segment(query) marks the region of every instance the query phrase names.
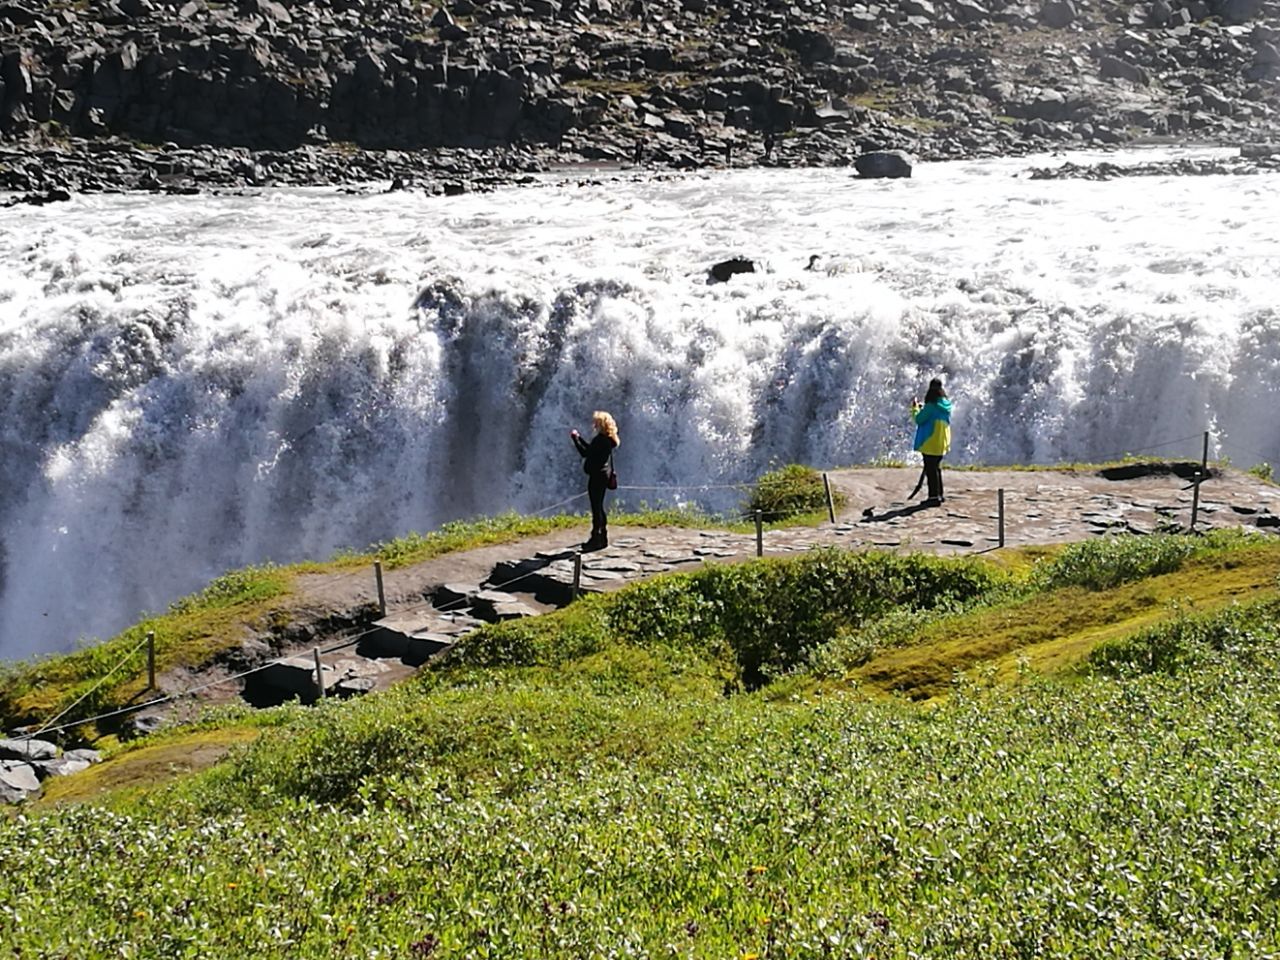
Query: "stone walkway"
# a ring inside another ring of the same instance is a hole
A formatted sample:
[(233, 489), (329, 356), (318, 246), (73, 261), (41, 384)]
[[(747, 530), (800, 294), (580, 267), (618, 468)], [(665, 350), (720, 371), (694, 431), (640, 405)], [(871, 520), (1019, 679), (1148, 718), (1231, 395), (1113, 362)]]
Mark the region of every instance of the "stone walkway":
[[(1175, 472), (1150, 473), (1148, 467), (1124, 467), (1102, 473), (1054, 471), (947, 471), (947, 501), (934, 508), (904, 501), (919, 473), (909, 468), (870, 468), (830, 471), (831, 484), (849, 500), (834, 523), (763, 531), (765, 556), (793, 554), (822, 546), (971, 555), (999, 548), (998, 491), (1004, 490), (1006, 546), (1068, 542), (1105, 534), (1144, 534), (1190, 524), (1193, 494), (1189, 483)], [(341, 694), (355, 694), (389, 685), (485, 622), (537, 615), (571, 602), (581, 532), (568, 531), (450, 555), (386, 573), (387, 616), (353, 648), (322, 655), (325, 687)], [(756, 534), (716, 530), (615, 527), (609, 549), (581, 555), (581, 591), (609, 591), (660, 574), (755, 557)], [(1280, 530), (1280, 489), (1247, 474), (1225, 470), (1202, 484), (1197, 530), (1235, 526)], [(316, 613), (377, 603), (373, 571), (301, 578), (299, 585), (303, 607)], [(262, 678), (283, 694), (315, 695), (315, 658), (300, 655)]]

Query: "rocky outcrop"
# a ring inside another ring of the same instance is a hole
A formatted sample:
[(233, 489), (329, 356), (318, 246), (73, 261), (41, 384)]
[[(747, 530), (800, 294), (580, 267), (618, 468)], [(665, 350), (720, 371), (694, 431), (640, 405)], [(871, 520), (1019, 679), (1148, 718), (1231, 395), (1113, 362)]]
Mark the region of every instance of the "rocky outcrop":
[[(860, 154), (900, 148), (924, 159), (1013, 153), (1071, 144), (1113, 144), (1151, 136), (1239, 141), (1277, 138), (1277, 78), (1280, 74), (1280, 2), (1272, 0), (1157, 0), (1133, 5), (1111, 0), (900, 0), (894, 3), (768, 2), (764, 0), (457, 0), (437, 8), (410, 0), (90, 0), (82, 5), (5, 0), (0, 5), (0, 136), (43, 153), (40, 176), (0, 159), (0, 188), (37, 192), (59, 187), (173, 189), (191, 185), (251, 185), (405, 177), (446, 193), (486, 175), (506, 180), (559, 160), (590, 160), (684, 168), (730, 163), (847, 164)], [(414, 161), (373, 159), (382, 151), (428, 151)], [(86, 145), (109, 144), (101, 155)]]
[(23, 739), (0, 739), (0, 804), (18, 804), (38, 795), (41, 790), (41, 782), (51, 777), (64, 776), (83, 771), (100, 760), (99, 752), (88, 749), (77, 749), (60, 753), (55, 743), (33, 738)]

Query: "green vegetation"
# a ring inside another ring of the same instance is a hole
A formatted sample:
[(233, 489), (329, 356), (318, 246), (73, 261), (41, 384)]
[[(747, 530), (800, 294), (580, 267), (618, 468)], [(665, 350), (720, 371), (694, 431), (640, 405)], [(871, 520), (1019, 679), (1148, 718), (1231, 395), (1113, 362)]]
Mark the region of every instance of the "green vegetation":
[(652, 86), (649, 82), (611, 78), (581, 78), (565, 82), (564, 87), (571, 89), (577, 89), (593, 93), (603, 93), (620, 97), (624, 95), (638, 96), (647, 94)]
[(109, 640), (60, 657), (9, 665), (0, 676), (0, 727), (45, 721), (79, 700), (74, 716), (88, 716), (146, 698), (145, 638), (149, 632), (155, 635), (157, 671), (205, 663), (243, 638), (246, 624), (266, 618), (275, 603), (290, 591), (292, 571), (266, 565), (231, 572), (213, 581), (203, 590), (172, 605), (168, 613), (146, 619)]
[(1247, 469), (1247, 473), (1269, 483), (1275, 483), (1272, 465), (1267, 462), (1262, 462), (1252, 466)]
[[(178, 669), (199, 669), (239, 646), (247, 636), (269, 633), (275, 625), (291, 622), (291, 610), (297, 602), (296, 579), (303, 574), (332, 574), (366, 568), (379, 559), (388, 571), (458, 552), (586, 526), (587, 518), (579, 515), (524, 516), (511, 512), (497, 516), (447, 523), (428, 534), (413, 533), (376, 545), (361, 553), (345, 552), (326, 562), (305, 562), (285, 566), (265, 565), (228, 572), (196, 594), (173, 603), (168, 612), (149, 617), (111, 638), (68, 655), (0, 666), (0, 728), (42, 723), (75, 704), (65, 723), (147, 699), (144, 642), (148, 632), (155, 634), (158, 673)], [(688, 509), (652, 509), (642, 503), (638, 511), (611, 515), (610, 522), (617, 527), (718, 527), (747, 532), (751, 526)], [(815, 521), (815, 516), (778, 518), (777, 526)]]
[[(1280, 544), (1258, 537), (1214, 536), (1101, 539), (1009, 563), (823, 551), (660, 578), (533, 620), (496, 625), (471, 635), (444, 664), (380, 696), (313, 707), (227, 712), (124, 750), (88, 775), (60, 782), (40, 808), (0, 822), (0, 935), (16, 956), (479, 957), (1171, 957), (1275, 956), (1280, 949), (1280, 666)], [(929, 708), (913, 704), (912, 670), (937, 663)], [(258, 588), (250, 578), (206, 591), (205, 604)]]
[[(768, 472), (758, 478), (749, 498), (747, 512), (760, 510), (765, 520), (778, 520), (826, 512), (826, 497), (822, 474), (813, 468), (797, 464), (790, 464)], [(847, 498), (840, 491), (833, 489), (832, 494), (835, 507), (837, 511), (845, 505)]]

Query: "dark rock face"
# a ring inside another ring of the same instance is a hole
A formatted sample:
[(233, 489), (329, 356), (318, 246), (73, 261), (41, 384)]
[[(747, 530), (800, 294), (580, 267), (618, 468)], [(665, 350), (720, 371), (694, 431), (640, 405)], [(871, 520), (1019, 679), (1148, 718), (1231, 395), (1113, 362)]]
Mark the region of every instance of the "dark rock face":
[(565, 160), (634, 163), (680, 169), (749, 163), (845, 165), (870, 152), (904, 150), (924, 159), (985, 156), (1162, 136), (1222, 142), (1280, 138), (1280, 4), (1273, 0), (1156, 0), (1139, 6), (1108, 0), (907, 0), (897, 3), (746, 0), (589, 0), (462, 0), (440, 7), (401, 0), (236, 0), (116, 0), (86, 5), (0, 0), (0, 137), (13, 145), (0, 162), (0, 189), (53, 198), (55, 189), (186, 189), (392, 178), (441, 193), (485, 188)]

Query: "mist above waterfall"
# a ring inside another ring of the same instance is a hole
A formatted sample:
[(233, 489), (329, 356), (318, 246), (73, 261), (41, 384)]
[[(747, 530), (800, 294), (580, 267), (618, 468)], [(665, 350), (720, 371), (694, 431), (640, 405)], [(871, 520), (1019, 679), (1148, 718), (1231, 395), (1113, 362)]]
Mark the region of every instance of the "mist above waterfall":
[[(236, 565), (328, 555), (462, 516), (541, 508), (579, 492), (582, 477), (566, 431), (588, 428), (592, 409), (612, 410), (623, 435), (617, 464), (627, 483), (658, 486), (748, 481), (775, 460), (837, 465), (910, 455), (906, 403), (940, 373), (956, 402), (953, 460), (995, 463), (1103, 459), (1213, 429), (1222, 453), (1243, 464), (1279, 457), (1280, 326), (1273, 286), (1280, 269), (1280, 179), (1266, 176), (1035, 182), (1016, 176), (1028, 161), (924, 165), (912, 181), (858, 182), (842, 170), (752, 171), (645, 182), (567, 183), (444, 199), (309, 190), (223, 197), (85, 196), (55, 207), (4, 210), (0, 247), (0, 659), (66, 648), (79, 638), (107, 635)], [(756, 260), (758, 272), (711, 284), (706, 268), (736, 253)], [(645, 499), (699, 501), (696, 490), (671, 490)], [(1162, 448), (1171, 455), (1198, 455), (1197, 440)]]

